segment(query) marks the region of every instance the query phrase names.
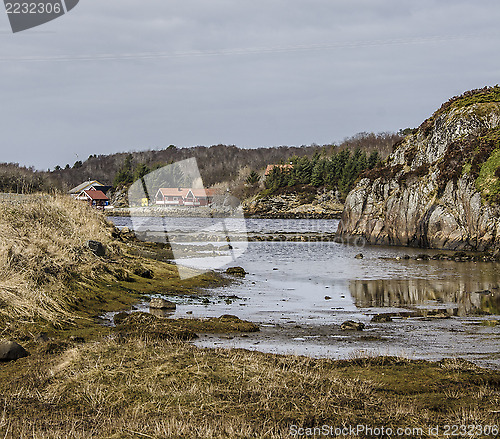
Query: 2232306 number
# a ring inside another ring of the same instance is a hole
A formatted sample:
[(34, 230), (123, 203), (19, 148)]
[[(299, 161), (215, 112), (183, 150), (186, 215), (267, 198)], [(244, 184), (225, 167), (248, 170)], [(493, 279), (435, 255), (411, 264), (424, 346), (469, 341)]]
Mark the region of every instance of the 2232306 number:
[(64, 11), (62, 11), (62, 5), (59, 3), (51, 3), (33, 2), (29, 3), (25, 2), (21, 3), (13, 2), (15, 3), (5, 3), (7, 14), (59, 14)]

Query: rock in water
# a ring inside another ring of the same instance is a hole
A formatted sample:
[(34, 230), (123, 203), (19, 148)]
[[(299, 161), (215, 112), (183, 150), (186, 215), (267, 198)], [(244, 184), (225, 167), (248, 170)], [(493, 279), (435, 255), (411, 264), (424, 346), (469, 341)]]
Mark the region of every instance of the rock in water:
[(226, 274), (227, 274), (240, 277), (244, 277), (247, 273), (242, 267), (230, 267), (226, 269)]
[(380, 323), (384, 323), (391, 322), (393, 321), (391, 315), (389, 314), (377, 314), (372, 317), (371, 322)]
[(166, 309), (175, 310), (176, 308), (176, 304), (162, 298), (152, 298), (149, 304), (149, 307), (155, 309)]
[(0, 341), (0, 361), (11, 361), (28, 356), (29, 354), (22, 346), (17, 343), (13, 341)]
[(352, 330), (361, 331), (363, 330), (365, 326), (364, 324), (360, 322), (357, 322), (350, 320), (343, 322), (340, 329), (344, 331), (347, 330)]
[(95, 256), (101, 257), (105, 256), (105, 248), (101, 242), (93, 240), (88, 240), (87, 245), (92, 252), (93, 252)]

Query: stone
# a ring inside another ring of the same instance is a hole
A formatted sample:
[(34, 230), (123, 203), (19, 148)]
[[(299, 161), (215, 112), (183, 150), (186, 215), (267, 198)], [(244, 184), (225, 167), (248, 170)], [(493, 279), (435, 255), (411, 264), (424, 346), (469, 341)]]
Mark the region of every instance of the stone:
[(104, 245), (101, 242), (93, 240), (89, 240), (87, 243), (88, 248), (90, 249), (95, 256), (101, 257), (105, 256), (106, 253)]
[(243, 277), (248, 273), (241, 267), (230, 267), (226, 269), (226, 274), (239, 277)]
[(121, 240), (130, 241), (134, 241), (136, 238), (135, 232), (131, 230), (127, 227), (123, 227), (120, 232), (120, 236)]
[(152, 298), (149, 304), (150, 309), (151, 308), (158, 309), (163, 309), (163, 310), (167, 309), (174, 310), (176, 309), (176, 304), (165, 299), (161, 298)]
[(430, 258), (430, 256), (426, 254), (420, 254), (416, 256), (416, 260), (429, 260)]
[(0, 341), (0, 361), (12, 361), (28, 356), (29, 354), (22, 346), (17, 343), (13, 341), (3, 340), (5, 341)]
[(357, 253), (359, 254), (355, 255), (355, 258), (358, 259), (363, 259), (364, 257), (365, 256), (361, 253)]
[(233, 321), (240, 321), (240, 318), (234, 315), (226, 314), (219, 316), (219, 319), (221, 319)]
[(49, 341), (49, 338), (47, 333), (45, 332), (41, 332), (34, 337), (34, 341), (38, 343), (44, 343)]
[(340, 328), (342, 331), (349, 330), (361, 331), (366, 327), (363, 323), (350, 320), (343, 322)]
[(371, 322), (378, 323), (382, 323), (391, 322), (393, 321), (391, 315), (387, 314), (377, 314), (372, 317)]
[(331, 296), (326, 295), (324, 298), (326, 300), (331, 300)]
[(118, 325), (124, 321), (129, 315), (129, 313), (124, 312), (120, 312), (116, 314), (115, 314), (113, 318), (113, 321), (115, 325)]
[(133, 273), (138, 276), (144, 278), (148, 279), (152, 279), (154, 278), (154, 274), (152, 270), (144, 267), (138, 267), (134, 269)]

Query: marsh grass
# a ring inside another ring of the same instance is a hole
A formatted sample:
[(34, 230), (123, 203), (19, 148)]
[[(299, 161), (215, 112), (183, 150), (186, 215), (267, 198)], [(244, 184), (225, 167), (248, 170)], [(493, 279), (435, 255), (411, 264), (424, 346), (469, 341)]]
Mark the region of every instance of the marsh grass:
[(70, 278), (76, 274), (90, 274), (95, 258), (85, 246), (86, 242), (91, 239), (98, 240), (106, 244), (110, 242), (110, 226), (102, 216), (85, 205), (65, 196), (37, 196), (33, 195), (18, 203), (0, 202), (0, 316), (3, 320), (32, 321), (40, 319), (55, 323), (70, 319), (66, 284)]
[[(38, 343), (28, 336), (23, 343), (32, 355), (13, 362), (0, 363), (0, 439), (123, 438), (289, 438), (291, 425), (306, 427), (355, 425), (420, 427), (426, 430), (430, 426), (460, 422), (499, 425), (500, 373), (479, 368), (463, 360), (454, 359), (435, 363), (412, 361), (402, 357), (375, 356), (358, 353), (351, 359), (336, 361), (235, 350), (200, 349), (178, 339), (183, 337), (153, 337), (132, 328), (105, 328), (92, 321), (99, 311), (132, 303), (142, 292), (192, 293), (193, 289), (220, 281), (213, 272), (182, 282), (175, 278), (175, 266), (159, 261), (148, 261), (127, 251), (134, 243), (115, 241), (112, 227), (101, 214), (65, 197), (34, 197), (22, 204), (0, 204), (0, 317), (3, 321), (0, 337), (14, 334), (13, 325), (33, 331), (32, 323), (42, 321), (61, 328), (50, 332), (52, 340)], [(247, 323), (227, 317), (219, 320), (193, 322), (202, 330), (227, 328), (248, 330)], [(95, 257), (85, 245), (90, 238), (106, 244), (107, 257)], [(169, 322), (168, 330), (175, 334), (186, 329), (187, 320)], [(154, 279), (145, 279), (135, 274), (139, 265), (154, 272)], [(154, 326), (160, 320), (148, 316)], [(78, 335), (79, 343), (69, 335)]]
[(469, 367), (466, 363), (451, 369), (441, 364), (387, 357), (338, 361), (318, 360), (296, 356), (281, 356), (241, 350), (200, 349), (184, 342), (133, 338), (125, 339), (114, 338), (73, 346), (55, 356), (36, 352), (14, 364), (0, 365), (0, 437), (11, 438), (166, 438), (290, 438), (290, 425), (309, 427), (328, 425), (339, 426), (365, 424), (373, 426), (412, 427), (425, 428), (457, 422), (497, 425), (500, 420), (494, 408), (500, 404), (500, 377), (498, 372)]
[(205, 318), (201, 319), (191, 318), (192, 319), (179, 318), (173, 319), (157, 317), (151, 314), (140, 312), (134, 312), (129, 314), (121, 313), (115, 315), (114, 322), (119, 333), (128, 335), (132, 334), (139, 337), (144, 337), (148, 339), (168, 339), (191, 340), (197, 337), (197, 333), (224, 333), (255, 332), (259, 331), (259, 327), (254, 323), (242, 320), (235, 316), (229, 315), (224, 315), (220, 317)]
[[(0, 202), (0, 336), (25, 331), (31, 325), (33, 332), (40, 323), (59, 328), (74, 324), (77, 318), (92, 318), (104, 311), (125, 309), (139, 300), (140, 295), (147, 293), (193, 293), (194, 289), (223, 283), (219, 275), (208, 272), (183, 281), (179, 279), (176, 266), (165, 262), (157, 261), (134, 254), (136, 244), (122, 240), (115, 228), (103, 214), (68, 196), (27, 195), (20, 202)], [(106, 257), (96, 257), (86, 245), (90, 239), (101, 242), (106, 247)], [(138, 274), (149, 270), (155, 279), (144, 278)]]

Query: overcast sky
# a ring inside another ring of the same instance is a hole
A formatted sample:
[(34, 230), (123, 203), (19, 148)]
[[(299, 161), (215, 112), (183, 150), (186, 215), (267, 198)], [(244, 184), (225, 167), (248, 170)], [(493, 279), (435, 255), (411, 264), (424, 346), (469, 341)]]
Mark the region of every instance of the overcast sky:
[(31, 30), (12, 34), (6, 14), (0, 14), (0, 126), (1, 162), (16, 162), (42, 169), (86, 159), (91, 154), (161, 148), (174, 144), (182, 147), (223, 143), (246, 147), (334, 143), (362, 131), (391, 131), (417, 126), (448, 98), (469, 89), (500, 83), (499, 28), (500, 4), (498, 0), (157, 0), (82, 0), (65, 16)]

